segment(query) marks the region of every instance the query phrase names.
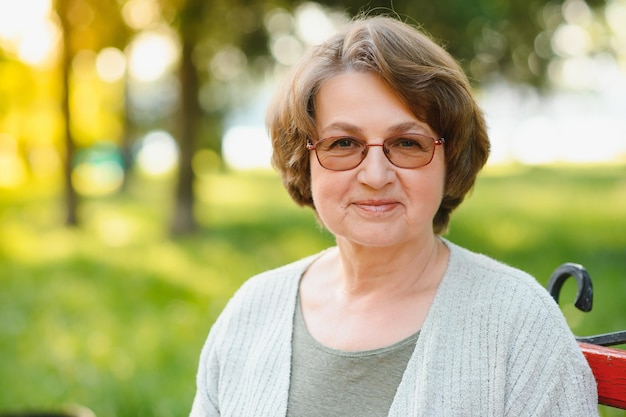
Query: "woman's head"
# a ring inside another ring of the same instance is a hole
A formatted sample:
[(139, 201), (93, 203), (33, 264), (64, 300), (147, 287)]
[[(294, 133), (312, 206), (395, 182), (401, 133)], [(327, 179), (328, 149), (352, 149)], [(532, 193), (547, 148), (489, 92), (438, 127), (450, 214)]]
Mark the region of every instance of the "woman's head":
[(340, 74), (353, 71), (376, 73), (407, 105), (417, 118), (427, 123), (438, 136), (445, 138), (446, 175), (444, 196), (433, 222), (434, 233), (442, 233), (448, 225), (451, 213), (463, 200), (474, 184), (477, 174), (486, 162), (489, 151), (489, 144), (484, 118), (473, 97), (466, 76), (453, 58), (426, 36), (414, 28), (397, 20), (386, 17), (370, 17), (352, 21), (345, 30), (313, 49), (304, 57), (278, 93), (268, 112), (267, 125), (273, 147), (273, 164), (279, 172), (290, 195), (299, 204), (315, 208), (311, 194), (310, 157), (306, 141), (317, 142), (315, 98), (324, 82)]

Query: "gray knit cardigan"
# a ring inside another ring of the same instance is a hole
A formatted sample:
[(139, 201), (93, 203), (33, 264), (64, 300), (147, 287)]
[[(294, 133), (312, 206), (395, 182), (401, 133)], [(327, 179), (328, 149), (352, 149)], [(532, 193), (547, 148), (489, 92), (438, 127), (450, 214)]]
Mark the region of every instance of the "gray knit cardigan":
[[(597, 416), (597, 392), (594, 378), (557, 305), (548, 294), (531, 276), (481, 255), (476, 254), (444, 240), (451, 252), (448, 267), (425, 321), (388, 415), (397, 417), (468, 416), (549, 416), (584, 417)], [(226, 416), (233, 417), (282, 417), (286, 415), (290, 379), (292, 326), (300, 277), (317, 255), (259, 275), (247, 281), (230, 301), (212, 328), (201, 354), (197, 380), (197, 389), (190, 417)]]

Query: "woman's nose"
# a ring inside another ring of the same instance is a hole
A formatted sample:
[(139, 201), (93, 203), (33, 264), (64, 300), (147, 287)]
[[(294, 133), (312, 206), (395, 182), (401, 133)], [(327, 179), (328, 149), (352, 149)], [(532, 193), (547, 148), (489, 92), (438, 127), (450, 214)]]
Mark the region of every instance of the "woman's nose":
[(392, 181), (395, 175), (395, 168), (387, 158), (384, 148), (381, 144), (373, 144), (368, 146), (368, 150), (365, 158), (359, 166), (359, 172), (357, 178), (360, 182), (376, 189), (380, 189)]

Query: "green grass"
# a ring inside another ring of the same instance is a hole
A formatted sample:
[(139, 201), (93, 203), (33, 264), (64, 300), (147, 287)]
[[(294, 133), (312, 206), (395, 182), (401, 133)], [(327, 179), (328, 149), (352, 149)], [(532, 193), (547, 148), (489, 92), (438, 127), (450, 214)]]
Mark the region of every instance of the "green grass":
[[(252, 274), (299, 258), (332, 244), (332, 238), (320, 229), (310, 211), (293, 206), (274, 174), (215, 174), (199, 182), (197, 216), (202, 226), (199, 234), (174, 240), (167, 238), (171, 189), (167, 182), (132, 181), (125, 195), (85, 201), (80, 210), (83, 227), (74, 231), (61, 227), (63, 216), (58, 189), (34, 186), (16, 191), (0, 190), (0, 412), (23, 409), (56, 408), (71, 402), (91, 407), (99, 417), (163, 417), (187, 415), (192, 400), (198, 353), (212, 323), (234, 291)], [(572, 284), (563, 289), (562, 307), (575, 333), (583, 335), (626, 329), (626, 305), (620, 296), (626, 292), (626, 167), (584, 168), (517, 168), (504, 171), (489, 170), (481, 177), (473, 195), (455, 213), (448, 238), (471, 249), (488, 254), (532, 273), (545, 285), (554, 268), (567, 260), (585, 265), (594, 279), (595, 303), (592, 313), (579, 313), (570, 305), (575, 291)], [(626, 415), (619, 411), (603, 410), (606, 416)]]

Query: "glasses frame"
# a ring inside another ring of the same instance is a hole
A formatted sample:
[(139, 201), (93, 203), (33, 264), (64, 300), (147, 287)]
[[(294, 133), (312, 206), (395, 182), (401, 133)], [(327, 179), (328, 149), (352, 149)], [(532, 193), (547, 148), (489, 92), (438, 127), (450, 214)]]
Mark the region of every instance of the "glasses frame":
[[(354, 136), (346, 135), (342, 135), (326, 137), (319, 140), (314, 143), (308, 139), (306, 146), (309, 151), (314, 151), (320, 166), (328, 170), (335, 171), (348, 171), (356, 168), (366, 159), (370, 147), (381, 147), (385, 156), (390, 163), (398, 168), (407, 169), (417, 169), (426, 166), (432, 162), (437, 146), (445, 144), (445, 138), (441, 137), (437, 139), (427, 135), (416, 133), (404, 133), (399, 135), (395, 135), (384, 139), (382, 143), (375, 143), (369, 144), (363, 139)], [(407, 135), (424, 137), (432, 140), (434, 144), (430, 157), (427, 162), (421, 165), (413, 167), (406, 167), (398, 165), (391, 160), (389, 155), (391, 151), (386, 146), (386, 142), (393, 139), (400, 138)], [(365, 142), (365, 146), (361, 152), (361, 160), (353, 167), (343, 169), (327, 168), (322, 162), (317, 151), (317, 146), (324, 141), (339, 139), (341, 138), (352, 139), (356, 139), (360, 141)]]

